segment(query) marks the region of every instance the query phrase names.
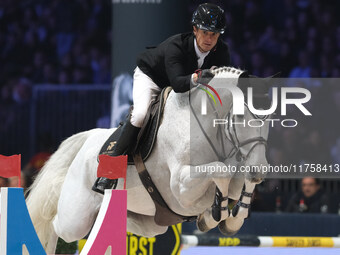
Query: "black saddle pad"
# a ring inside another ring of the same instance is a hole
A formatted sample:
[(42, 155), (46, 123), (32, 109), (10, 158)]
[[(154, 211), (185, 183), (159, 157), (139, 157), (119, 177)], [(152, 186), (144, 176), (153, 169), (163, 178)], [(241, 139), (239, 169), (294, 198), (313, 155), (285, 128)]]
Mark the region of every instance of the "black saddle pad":
[[(151, 102), (143, 125), (137, 139), (134, 151), (140, 151), (143, 161), (147, 160), (151, 153), (157, 137), (157, 133), (162, 119), (164, 107), (168, 96), (171, 91), (171, 86), (163, 89), (160, 95), (156, 99)], [(99, 154), (105, 154), (110, 155), (110, 152), (121, 133), (121, 129), (122, 125), (120, 125), (109, 138), (104, 144), (101, 149)], [(128, 152), (128, 164), (134, 164), (132, 155)]]

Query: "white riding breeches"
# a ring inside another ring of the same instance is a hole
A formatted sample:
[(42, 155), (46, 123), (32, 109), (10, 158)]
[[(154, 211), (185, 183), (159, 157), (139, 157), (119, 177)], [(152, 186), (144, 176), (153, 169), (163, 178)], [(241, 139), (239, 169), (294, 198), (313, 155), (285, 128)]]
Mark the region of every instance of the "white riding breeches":
[(144, 73), (137, 67), (134, 71), (133, 82), (133, 104), (134, 106), (131, 115), (131, 124), (136, 127), (142, 127), (151, 99), (155, 96), (159, 95), (162, 89), (155, 84), (151, 78)]

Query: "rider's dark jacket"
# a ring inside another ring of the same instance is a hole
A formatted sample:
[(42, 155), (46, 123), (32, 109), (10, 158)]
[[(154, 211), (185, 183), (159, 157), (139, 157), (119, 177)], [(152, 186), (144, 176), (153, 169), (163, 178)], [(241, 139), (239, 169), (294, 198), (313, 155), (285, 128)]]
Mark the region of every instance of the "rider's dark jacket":
[[(175, 92), (185, 92), (190, 90), (190, 82), (192, 73), (198, 69), (197, 58), (194, 46), (194, 33), (185, 33), (172, 36), (157, 46), (158, 47), (149, 48), (138, 56), (137, 61), (137, 66), (161, 88), (168, 86), (171, 86)], [(201, 69), (206, 69), (212, 66), (230, 66), (230, 56), (227, 44), (223, 42), (221, 38), (219, 38), (216, 45), (205, 58)]]

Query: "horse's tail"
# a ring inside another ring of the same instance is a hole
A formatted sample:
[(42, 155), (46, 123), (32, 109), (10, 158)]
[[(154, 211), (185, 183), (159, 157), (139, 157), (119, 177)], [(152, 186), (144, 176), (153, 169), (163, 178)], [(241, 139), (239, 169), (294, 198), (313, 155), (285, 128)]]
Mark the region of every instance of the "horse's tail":
[(74, 135), (62, 142), (58, 149), (50, 158), (43, 167), (32, 185), (28, 190), (29, 194), (26, 200), (27, 206), (33, 223), (40, 240), (44, 248), (46, 249), (51, 233), (54, 233), (52, 222), (57, 212), (57, 206), (61, 191), (62, 186), (69, 167), (80, 149), (82, 147), (89, 135), (90, 131), (86, 131)]

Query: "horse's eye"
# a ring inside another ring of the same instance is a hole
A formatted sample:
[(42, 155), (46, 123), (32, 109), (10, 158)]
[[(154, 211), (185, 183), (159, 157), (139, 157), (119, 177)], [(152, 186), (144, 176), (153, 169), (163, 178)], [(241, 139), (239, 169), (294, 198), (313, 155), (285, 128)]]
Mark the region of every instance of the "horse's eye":
[(265, 120), (269, 118), (269, 115), (258, 115), (254, 114), (254, 116), (256, 119)]

